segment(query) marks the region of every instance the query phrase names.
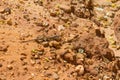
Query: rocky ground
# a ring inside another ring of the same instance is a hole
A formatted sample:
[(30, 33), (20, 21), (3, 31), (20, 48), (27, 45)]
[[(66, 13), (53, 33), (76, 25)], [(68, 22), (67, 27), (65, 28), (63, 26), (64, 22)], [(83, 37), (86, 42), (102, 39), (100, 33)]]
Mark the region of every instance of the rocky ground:
[(120, 19), (120, 0), (0, 0), (0, 80), (120, 80)]

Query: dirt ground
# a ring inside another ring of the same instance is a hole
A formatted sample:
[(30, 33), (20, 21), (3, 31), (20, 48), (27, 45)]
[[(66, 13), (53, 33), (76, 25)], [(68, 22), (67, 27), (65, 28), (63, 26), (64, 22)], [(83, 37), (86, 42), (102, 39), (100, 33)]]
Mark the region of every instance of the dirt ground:
[(120, 0), (0, 0), (0, 80), (120, 80)]

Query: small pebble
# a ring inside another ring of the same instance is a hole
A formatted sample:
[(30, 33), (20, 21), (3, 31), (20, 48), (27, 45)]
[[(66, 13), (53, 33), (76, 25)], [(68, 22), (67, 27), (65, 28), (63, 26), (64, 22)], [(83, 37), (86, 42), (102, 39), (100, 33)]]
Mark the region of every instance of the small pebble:
[(60, 8), (61, 9), (65, 12), (70, 13), (71, 11), (71, 7), (67, 5), (62, 4), (59, 6)]
[(84, 66), (82, 65), (78, 65), (75, 69), (75, 71), (79, 74), (77, 75), (82, 75), (84, 72)]
[(27, 58), (25, 57), (21, 57), (20, 60), (22, 61)]
[(34, 60), (33, 60), (30, 61), (32, 66), (33, 65), (36, 63)]
[(112, 80), (109, 76), (105, 75), (103, 78), (103, 80)]
[(53, 73), (53, 77), (52, 75), (53, 79), (58, 80), (59, 79), (59, 75), (57, 73)]
[(6, 7), (2, 13), (4, 13), (11, 14), (11, 10), (8, 6), (7, 9)]
[(58, 31), (64, 30), (66, 28), (62, 25), (59, 25), (58, 27)]
[(56, 11), (52, 10), (50, 12), (50, 16), (54, 17), (58, 16), (57, 15)]
[(11, 19), (7, 21), (7, 24), (11, 26), (12, 24), (12, 20)]
[(34, 77), (36, 75), (33, 73), (31, 73), (31, 76)]
[(7, 67), (10, 71), (11, 70), (13, 69), (12, 65), (8, 65)]
[(6, 52), (9, 46), (7, 45), (0, 45), (0, 51), (2, 51)]

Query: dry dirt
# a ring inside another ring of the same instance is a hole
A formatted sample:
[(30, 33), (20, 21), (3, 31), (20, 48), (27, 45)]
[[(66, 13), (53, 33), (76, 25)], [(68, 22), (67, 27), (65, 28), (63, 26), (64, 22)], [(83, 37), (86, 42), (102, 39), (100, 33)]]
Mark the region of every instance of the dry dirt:
[(120, 80), (120, 19), (120, 0), (0, 0), (0, 80)]

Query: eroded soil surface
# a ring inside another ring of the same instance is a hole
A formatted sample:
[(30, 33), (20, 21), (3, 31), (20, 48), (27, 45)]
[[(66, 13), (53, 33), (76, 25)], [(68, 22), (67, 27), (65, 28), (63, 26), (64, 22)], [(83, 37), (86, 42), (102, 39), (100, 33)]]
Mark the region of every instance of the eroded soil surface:
[(120, 0), (0, 0), (0, 80), (120, 80), (120, 19)]

